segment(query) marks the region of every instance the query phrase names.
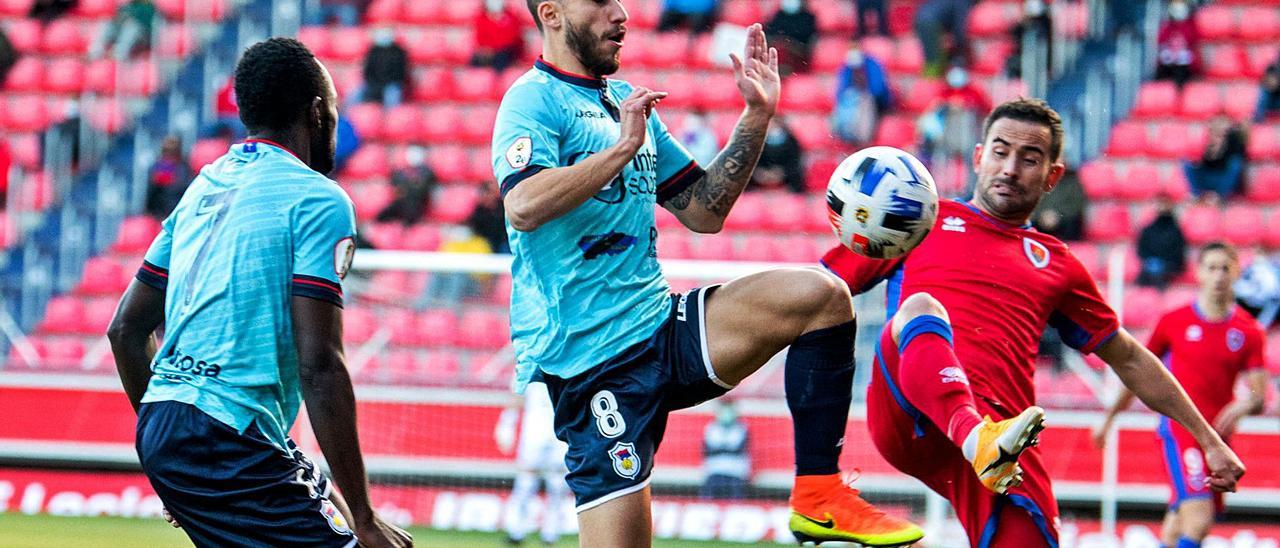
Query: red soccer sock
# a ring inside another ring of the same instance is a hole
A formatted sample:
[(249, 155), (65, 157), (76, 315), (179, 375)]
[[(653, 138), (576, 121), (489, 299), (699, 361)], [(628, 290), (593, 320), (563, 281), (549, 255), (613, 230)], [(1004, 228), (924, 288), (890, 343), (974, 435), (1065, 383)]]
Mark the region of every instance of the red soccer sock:
[(933, 316), (923, 316), (912, 319), (900, 334), (898, 378), (903, 394), (910, 403), (932, 421), (959, 448), (963, 448), (966, 436), (983, 421), (976, 409), (968, 380), (952, 346), (950, 326), (940, 318)]

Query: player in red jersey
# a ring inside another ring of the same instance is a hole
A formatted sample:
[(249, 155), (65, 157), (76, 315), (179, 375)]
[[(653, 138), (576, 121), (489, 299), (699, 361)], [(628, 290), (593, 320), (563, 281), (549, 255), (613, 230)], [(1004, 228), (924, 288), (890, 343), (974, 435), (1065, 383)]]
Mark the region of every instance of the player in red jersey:
[(1044, 101), (1019, 99), (999, 105), (985, 120), (983, 142), (975, 147), (976, 193), (970, 202), (942, 202), (936, 224), (921, 245), (900, 259), (876, 260), (862, 257), (839, 245), (824, 256), (823, 263), (858, 293), (887, 278), (891, 319), (880, 339), (867, 401), (869, 431), (879, 451), (894, 467), (919, 479), (951, 502), (973, 546), (1057, 546), (1058, 513), (1046, 469), (1034, 445), (1044, 412), (1034, 405), (1033, 361), (1042, 332), (1052, 324), (1068, 344), (1083, 351), (1098, 353), (1147, 405), (1186, 426), (1203, 448), (1215, 490), (1232, 490), (1244, 467), (1197, 411), (1158, 359), (1122, 328), (1084, 267), (1059, 240), (1033, 230), (1027, 220), (1043, 195), (1053, 189), (1063, 174), (1061, 118)]
[[(1213, 427), (1223, 439), (1229, 438), (1245, 415), (1262, 413), (1268, 375), (1264, 369), (1264, 332), (1255, 320), (1235, 303), (1232, 287), (1241, 272), (1236, 250), (1228, 244), (1210, 243), (1199, 254), (1197, 273), (1200, 289), (1197, 299), (1192, 303), (1170, 311), (1160, 319), (1147, 345), (1150, 352), (1162, 357), (1175, 378), (1181, 383), (1202, 415), (1213, 420)], [(1162, 530), (1164, 546), (1182, 548), (1199, 547), (1216, 517), (1224, 510), (1222, 494), (1211, 490), (1206, 483), (1205, 453), (1188, 430), (1162, 417), (1157, 433), (1171, 480), (1172, 495)], [(1132, 402), (1133, 394), (1123, 388), (1108, 410), (1106, 420), (1093, 431), (1094, 442), (1101, 448), (1115, 416)], [(1233, 397), (1235, 382), (1242, 377), (1250, 391), (1241, 397)]]

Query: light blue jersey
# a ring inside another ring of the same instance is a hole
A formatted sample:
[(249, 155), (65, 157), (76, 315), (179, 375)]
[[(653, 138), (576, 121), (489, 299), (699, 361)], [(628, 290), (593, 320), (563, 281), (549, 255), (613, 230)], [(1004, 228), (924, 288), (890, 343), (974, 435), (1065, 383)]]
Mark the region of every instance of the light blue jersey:
[(228, 154), (201, 170), (149, 249), (137, 279), (166, 292), (164, 338), (151, 367), (154, 373), (142, 402), (173, 401), (188, 403), (241, 432), (255, 422), (265, 435), (283, 449), (299, 408), (298, 360), (291, 317), (291, 294), (342, 304), (341, 283), (354, 251), (355, 220), (352, 202), (337, 184), (316, 172), (283, 147), (265, 141), (253, 140), (232, 146)]
[[(678, 194), (703, 175), (702, 170), (655, 113), (650, 116), (645, 144), (617, 179), (576, 209), (527, 233), (506, 226), (514, 256), (511, 328), (517, 363), (516, 390), (521, 390), (537, 369), (562, 378), (575, 376), (652, 336), (670, 313), (669, 287), (656, 260), (655, 206)], [(541, 59), (507, 91), (497, 115), (492, 146), (492, 163), (503, 194), (542, 169), (570, 166), (617, 143), (620, 131), (617, 106), (632, 92), (632, 86), (624, 81), (600, 79), (565, 73)]]

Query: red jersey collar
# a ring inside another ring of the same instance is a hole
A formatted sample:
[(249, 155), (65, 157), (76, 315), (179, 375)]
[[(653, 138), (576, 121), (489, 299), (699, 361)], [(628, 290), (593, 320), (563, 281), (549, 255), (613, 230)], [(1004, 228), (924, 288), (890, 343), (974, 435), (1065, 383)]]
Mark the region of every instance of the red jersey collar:
[(534, 67), (545, 72), (556, 78), (568, 83), (584, 87), (599, 89), (607, 86), (606, 80), (601, 77), (595, 77), (566, 71), (554, 65), (547, 61), (541, 56), (534, 63)]

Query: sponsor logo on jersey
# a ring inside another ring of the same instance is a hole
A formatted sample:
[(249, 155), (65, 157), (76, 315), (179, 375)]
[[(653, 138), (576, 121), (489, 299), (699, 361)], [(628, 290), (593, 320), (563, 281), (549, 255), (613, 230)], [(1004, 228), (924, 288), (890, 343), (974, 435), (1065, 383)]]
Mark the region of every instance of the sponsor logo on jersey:
[(335, 246), (334, 253), (334, 270), (339, 279), (344, 279), (351, 265), (356, 248), (353, 238), (348, 237), (339, 240)]
[(1203, 457), (1199, 448), (1193, 447), (1187, 447), (1184, 451), (1182, 456), (1187, 475), (1192, 478), (1201, 478), (1205, 472), (1205, 465)]
[(1237, 352), (1242, 349), (1245, 342), (1245, 335), (1239, 330), (1235, 328), (1230, 328), (1227, 333), (1227, 346), (1231, 352)]
[(956, 232), (966, 232), (965, 222), (964, 219), (954, 216), (950, 216), (943, 219), (942, 230)]
[(966, 385), (970, 384), (965, 373), (960, 367), (946, 367), (939, 371), (943, 383), (961, 383)]
[(529, 164), (532, 155), (531, 138), (526, 136), (517, 138), (510, 146), (505, 153), (505, 157), (511, 167), (515, 169), (521, 169), (525, 167)]
[(687, 292), (681, 294), (677, 306), (677, 320), (682, 322), (687, 321), (687, 304), (689, 293)]
[(1045, 268), (1050, 263), (1050, 252), (1044, 245), (1037, 241), (1028, 237), (1024, 237), (1023, 242), (1024, 252), (1032, 265), (1039, 269)]
[(609, 452), (615, 472), (620, 476), (627, 479), (634, 479), (640, 473), (641, 463), (639, 457), (635, 451), (634, 445), (631, 443), (620, 442), (615, 444)]
[(584, 260), (593, 260), (602, 255), (614, 256), (624, 252), (636, 244), (637, 237), (619, 232), (611, 232), (606, 234), (584, 236), (579, 240), (578, 245), (583, 254)]
[(346, 534), (351, 533), (350, 527), (345, 518), (328, 499), (322, 501), (320, 512), (325, 518), (331, 528), (336, 532), (340, 534)]
[(1190, 325), (1187, 329), (1185, 335), (1186, 340), (1192, 342), (1197, 342), (1201, 340), (1203, 336), (1203, 331), (1200, 325)]

